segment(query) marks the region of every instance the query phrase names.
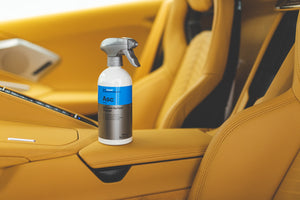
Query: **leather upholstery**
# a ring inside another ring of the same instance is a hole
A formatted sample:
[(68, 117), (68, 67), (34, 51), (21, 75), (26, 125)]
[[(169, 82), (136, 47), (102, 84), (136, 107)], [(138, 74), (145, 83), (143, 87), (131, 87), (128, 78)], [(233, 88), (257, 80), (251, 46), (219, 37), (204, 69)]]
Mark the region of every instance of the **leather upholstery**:
[(202, 11), (206, 11), (211, 8), (212, 4), (212, 0), (188, 0), (188, 2), (190, 6), (193, 10), (200, 11), (200, 12)]
[(293, 46), (290, 51), (273, 80), (271, 84), (263, 97), (256, 101), (255, 104), (272, 99), (282, 94), (291, 88), (292, 84), (293, 76), (294, 57), (294, 50), (295, 52), (294, 46)]
[(102, 145), (99, 145), (98, 140), (79, 151), (79, 154), (91, 168), (98, 168), (118, 166), (162, 161), (204, 156), (203, 155), (212, 137), (197, 129), (165, 129), (163, 130), (138, 130), (134, 131), (134, 138), (133, 142), (127, 145), (116, 146)]
[(29, 123), (38, 125), (42, 125), (58, 127), (65, 128), (92, 128), (96, 129), (96, 127), (80, 121), (74, 118), (73, 119), (66, 115), (57, 115), (57, 112), (37, 104), (34, 104), (28, 101), (25, 101), (21, 98), (16, 98), (13, 96), (6, 93), (0, 92), (1, 105), (5, 105), (1, 109), (0, 116), (0, 120), (10, 121), (15, 122)]
[(274, 195), (274, 200), (291, 200), (300, 199), (300, 190), (299, 192), (300, 184), (299, 186), (300, 182), (300, 153), (299, 151), (288, 172), (285, 177), (280, 186), (275, 196)]
[[(22, 123), (0, 120), (1, 127), (0, 130), (1, 134), (0, 139), (0, 168), (18, 164), (25, 162), (32, 161), (46, 160), (49, 159), (72, 155), (77, 153), (81, 149), (97, 139), (97, 129), (90, 129), (86, 128), (80, 129), (63, 128), (39, 125), (27, 123)], [(36, 141), (34, 142), (10, 141), (6, 138), (12, 138), (33, 139)]]
[(162, 66), (157, 70), (144, 78), (143, 78), (136, 82), (133, 86), (133, 129), (148, 128), (154, 128), (155, 122), (167, 93), (168, 92), (181, 62), (181, 60), (186, 48), (186, 42), (184, 32), (184, 23), (185, 17), (187, 10), (187, 4), (185, 0), (175, 0), (172, 5), (166, 27), (163, 40), (164, 54), (164, 62)]
[(185, 189), (183, 190), (178, 190), (167, 192), (155, 194), (153, 194), (142, 196), (126, 199), (124, 200), (138, 200), (153, 199), (157, 200), (172, 199), (181, 200), (186, 199), (187, 195), (188, 197), (189, 189)]
[[(171, 12), (164, 39), (164, 44), (168, 47), (165, 51), (165, 58), (163, 66), (145, 78), (137, 82), (133, 88), (133, 129), (150, 128), (175, 128), (181, 126), (185, 118), (215, 87), (220, 81), (223, 75), (226, 65), (229, 46), (234, 8), (234, 0), (227, 1), (217, 0), (214, 1), (214, 17), (212, 31), (206, 31), (199, 34), (192, 40), (187, 49), (185, 49), (185, 42), (183, 30), (184, 19), (187, 11), (187, 5), (185, 0), (175, 0)], [(173, 21), (176, 15), (177, 21)], [(171, 28), (174, 32), (170, 32)]]
[[(188, 188), (191, 186), (192, 180), (199, 165), (201, 158), (196, 158), (176, 160), (164, 162), (157, 162), (132, 166), (122, 181), (111, 183), (104, 183), (97, 178), (82, 161), (76, 154), (69, 156), (59, 157), (55, 159), (50, 159), (37, 162), (30, 162), (26, 164), (13, 167), (9, 167), (0, 171), (1, 178), (0, 183), (1, 188), (0, 197), (1, 200), (41, 200), (94, 200), (98, 199), (103, 200), (123, 200), (127, 198), (137, 197), (147, 195), (151, 195), (148, 199), (148, 196), (142, 197), (140, 199), (156, 200), (161, 199), (165, 200), (184, 199), (184, 193), (173, 198), (171, 194), (167, 195), (163, 195), (164, 192), (171, 192), (175, 190)], [(158, 196), (153, 194), (162, 194)]]
[(148, 75), (151, 70), (154, 61), (161, 42), (168, 18), (171, 6), (173, 1), (171, 0), (164, 0), (161, 5), (151, 29), (151, 31), (144, 46), (140, 59), (140, 61), (142, 68), (136, 70), (133, 77), (134, 81), (138, 80), (142, 77)]
[[(189, 107), (193, 108), (194, 102), (199, 102), (199, 98), (195, 96), (197, 91), (202, 91), (198, 93), (200, 97), (206, 96), (202, 94), (210, 92), (208, 84), (213, 78), (213, 76), (205, 72), (206, 69), (204, 67), (208, 52), (211, 41), (211, 31), (204, 31), (196, 36), (191, 42), (188, 48), (184, 58), (183, 62), (173, 83), (168, 95), (160, 112), (159, 117), (156, 123), (156, 127), (162, 128), (165, 127), (176, 127), (181, 125), (182, 121), (190, 111), (191, 110)], [(185, 96), (190, 96), (189, 101), (186, 100)], [(197, 88), (200, 84), (201, 88)], [(192, 91), (193, 95), (189, 95)], [(214, 88), (214, 85), (210, 86)], [(195, 92), (192, 90), (196, 90)]]
[[(192, 40), (186, 52), (182, 63), (163, 106), (156, 124), (156, 128), (171, 128), (180, 127), (188, 114), (215, 88), (222, 78), (226, 65), (230, 41), (232, 22), (234, 10), (234, 1), (214, 1), (214, 11), (215, 15), (211, 33), (206, 31), (199, 34)], [(224, 23), (225, 20), (228, 23)]]
[(297, 28), (296, 33), (295, 50), (295, 60), (294, 73), (293, 84), (292, 88), (294, 93), (298, 100), (300, 100), (300, 59), (299, 55), (300, 51), (300, 24), (299, 20), (300, 16), (298, 16)]
[[(247, 102), (249, 98), (249, 89), (257, 70), (261, 62), (264, 55), (271, 40), (273, 35), (277, 28), (284, 14), (285, 13), (279, 13), (276, 17), (265, 39), (260, 49), (257, 57), (245, 84), (242, 91), (239, 96), (238, 100), (235, 106), (233, 111), (232, 111), (231, 115), (235, 115), (236, 113), (241, 111), (245, 109)], [(292, 60), (294, 59), (293, 57)]]
[[(240, 112), (233, 116), (222, 125), (211, 142), (207, 150), (193, 184), (189, 199), (272, 199), (276, 193), (282, 181), (289, 172), (291, 164), (292, 164), (299, 152), (300, 142), (300, 125), (299, 121), (300, 117), (300, 67), (299, 63), (300, 27), (300, 21), (298, 16), (297, 32), (296, 34), (295, 51), (294, 78), (292, 88), (285, 93), (269, 101), (267, 101)], [(293, 189), (298, 184), (295, 184), (289, 188)]]

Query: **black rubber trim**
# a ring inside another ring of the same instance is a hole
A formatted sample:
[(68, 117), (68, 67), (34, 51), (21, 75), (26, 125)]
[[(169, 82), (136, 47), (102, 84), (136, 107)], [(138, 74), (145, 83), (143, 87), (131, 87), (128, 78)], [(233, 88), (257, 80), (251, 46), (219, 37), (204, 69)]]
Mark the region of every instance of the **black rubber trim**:
[[(67, 116), (80, 121), (91, 125), (95, 127), (98, 127), (98, 125), (92, 121), (80, 115), (73, 113), (67, 111), (52, 105), (48, 104), (44, 102), (33, 98), (22, 94), (11, 90), (4, 87), (0, 86), (0, 92), (2, 92), (15, 97), (31, 103), (38, 105), (51, 110)], [(28, 113), (29, 115), (31, 114), (29, 113)]]
[(149, 162), (139, 163), (128, 165), (124, 165), (111, 167), (99, 168), (93, 168), (89, 166), (79, 154), (78, 155), (78, 156), (83, 163), (93, 172), (95, 176), (103, 182), (106, 183), (112, 183), (121, 181), (126, 175), (132, 166), (142, 165), (158, 163), (176, 161), (189, 159), (202, 158), (203, 156), (188, 157), (184, 158), (174, 159), (157, 161)]
[(272, 37), (272, 38), (268, 46), (249, 88), (249, 98), (247, 102), (246, 107), (247, 108), (253, 105), (259, 98), (263, 97), (273, 80), (287, 55), (295, 41), (296, 23), (297, 21), (298, 11), (294, 11), (290, 12), (287, 12), (283, 17)]
[(92, 169), (92, 171), (102, 182), (107, 183), (112, 183), (121, 181), (125, 176), (127, 174), (131, 167), (130, 165), (126, 165), (122, 166), (119, 166), (103, 168), (96, 169)]
[(32, 73), (34, 75), (40, 74), (39, 73), (47, 68), (53, 64), (51, 63), (53, 62), (49, 61), (44, 64), (42, 66)]
[(162, 39), (164, 34), (163, 34), (160, 40), (156, 53), (153, 63), (152, 67), (150, 72), (152, 72), (159, 68), (163, 65), (164, 55), (164, 53), (162, 45)]

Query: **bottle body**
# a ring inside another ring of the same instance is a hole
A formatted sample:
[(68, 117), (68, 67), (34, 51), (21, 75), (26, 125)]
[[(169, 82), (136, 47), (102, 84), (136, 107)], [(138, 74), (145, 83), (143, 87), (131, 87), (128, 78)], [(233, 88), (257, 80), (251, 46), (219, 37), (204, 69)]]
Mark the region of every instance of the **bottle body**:
[(103, 71), (100, 75), (98, 79), (98, 113), (99, 131), (99, 135), (98, 139), (100, 143), (111, 145), (121, 145), (129, 143), (132, 141), (132, 81), (130, 76), (125, 70), (120, 67), (109, 67)]

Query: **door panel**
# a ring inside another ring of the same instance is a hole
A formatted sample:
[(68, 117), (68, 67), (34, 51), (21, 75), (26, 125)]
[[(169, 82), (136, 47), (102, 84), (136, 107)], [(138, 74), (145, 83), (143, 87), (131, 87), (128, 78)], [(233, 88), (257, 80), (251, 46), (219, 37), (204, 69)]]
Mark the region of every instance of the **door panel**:
[[(4, 22), (0, 22), (0, 27), (1, 39), (12, 38), (20, 38), (41, 46), (59, 55), (61, 59), (60, 63), (39, 79), (37, 83), (50, 88), (51, 91), (45, 89), (45, 93), (34, 91), (37, 87), (33, 87), (25, 94), (40, 94), (36, 98), (46, 99), (48, 98), (58, 105), (65, 106), (70, 109), (76, 109), (80, 105), (80, 110), (81, 114), (86, 102), (90, 110), (84, 114), (97, 111), (97, 80), (99, 75), (106, 67), (106, 55), (99, 48), (102, 40), (109, 37), (131, 37), (138, 41), (139, 45), (135, 50), (136, 55), (139, 58), (151, 27), (162, 0), (148, 1), (142, 0), (119, 5), (107, 6), (93, 9), (64, 13), (11, 21)], [(68, 99), (60, 99), (54, 95), (58, 92), (59, 94), (72, 92), (75, 96), (70, 106), (66, 103)], [(132, 76), (136, 69), (130, 65), (128, 61), (124, 59), (124, 67)], [(73, 102), (77, 94), (81, 96), (78, 101)], [(86, 92), (88, 96), (82, 96)]]
[[(133, 166), (126, 175), (122, 181), (111, 183), (105, 183), (100, 180), (93, 174), (89, 170), (76, 155), (65, 157), (49, 160), (39, 161), (5, 169), (3, 171), (0, 182), (0, 189), (1, 187), (0, 198), (4, 199), (70, 199), (122, 199), (139, 196), (145, 196), (151, 194), (157, 194), (177, 190), (182, 190), (190, 187), (201, 158), (188, 159), (158, 163), (153, 163)], [(183, 196), (175, 199), (186, 199), (187, 192)], [(157, 199), (154, 197), (148, 199)]]
[[(139, 46), (135, 51), (138, 57), (139, 56), (148, 34), (161, 1), (139, 1), (120, 5), (108, 6), (95, 9), (52, 15), (27, 19), (5, 22), (0, 23), (0, 30), (42, 46), (58, 54), (61, 58), (61, 63), (54, 69), (40, 80), (40, 82), (55, 89), (64, 90), (96, 90), (98, 74), (106, 67), (106, 57), (104, 53), (100, 51), (99, 47), (102, 40), (108, 37), (133, 37), (139, 42)], [(129, 66), (128, 71), (133, 75), (134, 69)], [(125, 62), (125, 68), (128, 68), (128, 62)]]

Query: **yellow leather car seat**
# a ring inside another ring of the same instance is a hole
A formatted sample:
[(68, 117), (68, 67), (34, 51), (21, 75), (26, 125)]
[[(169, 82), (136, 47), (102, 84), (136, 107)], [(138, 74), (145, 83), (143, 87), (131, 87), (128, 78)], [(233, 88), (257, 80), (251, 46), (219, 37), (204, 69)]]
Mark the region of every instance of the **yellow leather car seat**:
[(173, 0), (163, 0), (163, 1), (152, 25), (151, 30), (148, 36), (141, 55), (140, 58), (140, 64), (143, 67), (135, 71), (134, 75), (133, 80), (136, 81), (145, 76), (149, 74), (155, 61), (157, 53), (161, 50), (161, 40), (166, 27), (166, 23), (170, 12), (170, 8), (172, 4)]
[(256, 104), (272, 99), (282, 94), (288, 90), (292, 85), (293, 76), (294, 56), (294, 46), (293, 46), (276, 75), (273, 80), (271, 84), (263, 97), (257, 100), (255, 103)]
[[(272, 80), (271, 84), (268, 86), (266, 91), (263, 96), (255, 101), (255, 105), (256, 104), (272, 99), (276, 97), (290, 89), (292, 85), (292, 81), (294, 61), (294, 51), (293, 40), (295, 31), (295, 27), (297, 17), (297, 13), (287, 12), (280, 12), (275, 19), (271, 27), (269, 32), (264, 41), (253, 66), (245, 84), (237, 102), (231, 114), (232, 115), (245, 109), (247, 106), (251, 94), (250, 90), (251, 86), (257, 77), (264, 80), (262, 81), (265, 83), (269, 82), (272, 78), (272, 74), (264, 65), (272, 66), (272, 62), (268, 61), (269, 62), (263, 62), (265, 55), (269, 52), (275, 50), (268, 47), (275, 46), (270, 43), (274, 43), (273, 38), (277, 38), (277, 44), (285, 40), (285, 47), (282, 47), (281, 45), (280, 55), (271, 55), (270, 52), (268, 56), (274, 60), (274, 57), (284, 57), (284, 51), (288, 52), (278, 71)], [(287, 36), (278, 34), (280, 28), (282, 31), (289, 32), (292, 38), (287, 40)], [(264, 73), (269, 75), (267, 79), (262, 77), (259, 71), (260, 67), (265, 67)], [(282, 25), (288, 21), (289, 25)], [(265, 84), (262, 86), (257, 86), (263, 88)], [(274, 66), (271, 68), (276, 69), (276, 67)], [(286, 48), (284, 50), (281, 48)]]
[(188, 6), (199, 12), (208, 11), (212, 5), (212, 1), (208, 0), (174, 0), (167, 23), (163, 39), (164, 51), (164, 61), (161, 67), (149, 75), (135, 83), (133, 87), (133, 129), (158, 128), (169, 128), (180, 127), (184, 120), (191, 110), (203, 100), (216, 86), (222, 78), (226, 65), (228, 55), (234, 11), (234, 0), (222, 1), (224, 0), (214, 0), (214, 13), (212, 31), (204, 31), (195, 36), (186, 49), (187, 44), (185, 39), (184, 26), (185, 17), (188, 11)]
[[(238, 100), (233, 110), (230, 114), (232, 116), (241, 111), (245, 110), (247, 107), (247, 103), (250, 98), (250, 94), (249, 89), (254, 80), (256, 76), (260, 76), (259, 69), (265, 65), (272, 66), (272, 64), (267, 62), (263, 61), (266, 54), (271, 54), (267, 52), (275, 50), (268, 47), (270, 46), (274, 46), (270, 43), (282, 42), (283, 41), (290, 44), (285, 44), (285, 47), (281, 49), (280, 55), (275, 55), (284, 58), (282, 61), (277, 64), (277, 68), (273, 66), (275, 73), (278, 66), (278, 70), (274, 78), (271, 72), (266, 79), (263, 79), (264, 85), (270, 81), (270, 85), (266, 88), (259, 89), (262, 90), (266, 89), (266, 90), (263, 96), (255, 101), (254, 105), (270, 100), (282, 94), (288, 90), (292, 87), (292, 81), (294, 66), (294, 56), (295, 50), (293, 41), (295, 37), (295, 35), (293, 39), (287, 39), (286, 35), (282, 35), (279, 38), (277, 31), (281, 29), (292, 28), (288, 30), (289, 34), (294, 35), (295, 33), (295, 26), (297, 19), (297, 13), (280, 12), (277, 16), (272, 25), (264, 41), (253, 66), (247, 79), (242, 91), (239, 96)], [(217, 129), (207, 128), (199, 128), (204, 132), (212, 136), (214, 136), (218, 130), (219, 126)], [(285, 23), (289, 20), (289, 25), (285, 26), (280, 26), (281, 23)], [(277, 38), (277, 41), (272, 41), (272, 38)], [(288, 52), (285, 58), (284, 56), (286, 50)], [(284, 15), (287, 18), (283, 19)], [(273, 54), (272, 58), (276, 57)], [(266, 68), (263, 70), (266, 71)]]
[(245, 200), (250, 199), (300, 199), (299, 187), (300, 173), (299, 175), (300, 145), (300, 50), (300, 17), (298, 17), (295, 46), (294, 69), (293, 87), (283, 94), (271, 100), (266, 101), (242, 111), (234, 115), (222, 125), (211, 142), (200, 165), (189, 196), (190, 200), (201, 199), (241, 199)]

